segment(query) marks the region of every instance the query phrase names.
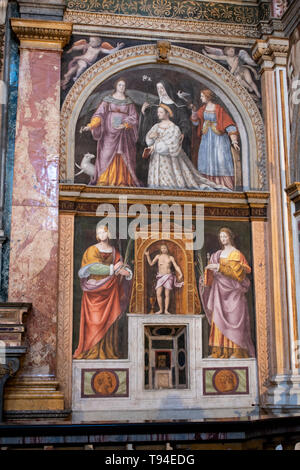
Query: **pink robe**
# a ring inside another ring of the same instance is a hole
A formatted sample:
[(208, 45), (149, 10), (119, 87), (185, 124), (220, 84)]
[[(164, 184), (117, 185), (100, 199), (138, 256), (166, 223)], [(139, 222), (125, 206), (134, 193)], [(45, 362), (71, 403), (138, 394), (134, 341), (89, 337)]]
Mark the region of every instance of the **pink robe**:
[[(92, 119), (96, 117), (101, 119), (100, 125), (92, 128), (92, 134), (94, 139), (98, 141), (95, 174), (91, 179), (90, 184), (97, 184), (100, 175), (105, 172), (117, 154), (120, 155), (129, 171), (132, 178), (136, 186), (141, 186), (136, 176), (136, 144), (138, 137), (138, 116), (134, 104), (129, 97), (124, 100), (118, 100), (110, 96), (106, 96), (101, 102)], [(128, 128), (116, 129), (120, 124), (126, 124)]]
[[(228, 276), (220, 272), (216, 272), (211, 286), (204, 287), (204, 291), (200, 288), (200, 294), (203, 306), (205, 312), (209, 323), (214, 322), (223, 335), (243, 349), (247, 350), (250, 357), (255, 357), (255, 351), (251, 336), (251, 328), (247, 302), (246, 294), (250, 286), (250, 281), (246, 276), (241, 282)], [(220, 263), (221, 250), (211, 255), (210, 263), (215, 264)], [(249, 268), (243, 255), (237, 249), (236, 251), (240, 256), (240, 265), (244, 265)]]

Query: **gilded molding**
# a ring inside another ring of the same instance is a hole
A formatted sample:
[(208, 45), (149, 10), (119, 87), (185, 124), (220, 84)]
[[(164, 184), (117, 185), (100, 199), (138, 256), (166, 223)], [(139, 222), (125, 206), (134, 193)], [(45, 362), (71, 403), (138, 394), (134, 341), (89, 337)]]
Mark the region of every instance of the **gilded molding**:
[[(192, 70), (201, 70), (201, 73), (210, 75), (218, 78), (221, 83), (227, 86), (229, 90), (234, 90), (235, 98), (239, 100), (244, 112), (247, 114), (248, 123), (251, 123), (251, 132), (253, 132), (253, 146), (249, 158), (254, 162), (251, 177), (251, 186), (263, 191), (266, 187), (265, 145), (264, 142), (264, 124), (260, 113), (256, 105), (250, 95), (234, 76), (222, 66), (215, 61), (195, 51), (172, 45), (168, 55), (169, 63), (183, 66)], [(128, 47), (103, 58), (90, 67), (77, 80), (67, 95), (62, 107), (61, 114), (61, 140), (60, 181), (70, 181), (73, 177), (69, 174), (68, 165), (68, 159), (74, 159), (74, 155), (69, 154), (69, 148), (68, 146), (70, 139), (74, 139), (74, 135), (69, 135), (69, 131), (72, 123), (72, 117), (74, 109), (79, 98), (82, 99), (82, 93), (86, 92), (88, 86), (99, 77), (99, 85), (101, 82), (101, 77), (106, 76), (116, 71), (116, 66), (119, 66), (118, 70), (128, 66), (129, 61), (131, 65), (135, 59), (140, 63), (143, 58), (145, 64), (156, 63), (157, 53), (156, 45), (150, 44), (140, 46)]]
[[(172, 33), (176, 32), (176, 37), (180, 34), (187, 34), (207, 35), (219, 37), (224, 37), (255, 38), (259, 38), (260, 34), (255, 26), (248, 24), (239, 25), (235, 24), (217, 23), (216, 19), (212, 22), (196, 21), (192, 19), (187, 20), (181, 19), (177, 19), (145, 17), (132, 15), (128, 16), (122, 15), (101, 14), (75, 11), (65, 11), (64, 20), (75, 25), (94, 26), (99, 26), (103, 32), (103, 28), (107, 28), (116, 30), (116, 34), (120, 35), (120, 29), (131, 29), (135, 32), (138, 30), (143, 31), (143, 35), (148, 35), (152, 38), (155, 31), (159, 32), (160, 36), (168, 33)], [(139, 32), (136, 36), (140, 36), (141, 32)], [(172, 38), (175, 38), (173, 33)]]
[(120, 196), (126, 196), (129, 202), (146, 199), (147, 203), (158, 202), (153, 198), (163, 199), (165, 203), (169, 199), (174, 202), (174, 197), (179, 198), (180, 201), (185, 200), (189, 200), (196, 203), (208, 200), (217, 200), (223, 203), (243, 205), (268, 205), (269, 192), (252, 191), (246, 192), (224, 192), (185, 190), (172, 190), (145, 188), (105, 187), (60, 183), (60, 200), (71, 200), (76, 199), (76, 201), (82, 200), (97, 201), (108, 197), (117, 201)]
[(256, 43), (252, 49), (252, 53), (253, 57), (262, 67), (262, 69), (273, 68), (274, 65), (286, 65), (289, 48), (289, 40), (285, 38), (270, 37), (266, 40), (257, 40)]
[(65, 399), (65, 408), (71, 407), (72, 389), (72, 339), (73, 317), (73, 268), (74, 222), (74, 215), (60, 215), (59, 232), (59, 283), (58, 306), (57, 331), (57, 363), (56, 374), (60, 385), (60, 389), (63, 391)]
[(295, 182), (291, 184), (285, 189), (285, 190), (290, 200), (294, 202), (295, 203), (300, 201), (300, 182)]
[(11, 25), (14, 32), (17, 36), (23, 48), (41, 48), (58, 50), (62, 50), (64, 46), (68, 44), (72, 33), (72, 24), (63, 22), (36, 20), (21, 19), (11, 18)]

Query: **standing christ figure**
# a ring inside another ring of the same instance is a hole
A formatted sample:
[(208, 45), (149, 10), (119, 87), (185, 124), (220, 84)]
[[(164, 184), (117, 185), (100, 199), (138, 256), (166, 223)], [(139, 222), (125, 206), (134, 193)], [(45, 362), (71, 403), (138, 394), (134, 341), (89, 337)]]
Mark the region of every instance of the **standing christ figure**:
[[(152, 261), (151, 260), (150, 255), (148, 251), (145, 252), (148, 262), (150, 266), (154, 266), (154, 264), (158, 263), (158, 272), (156, 277), (157, 281), (155, 289), (156, 289), (157, 300), (159, 307), (159, 311), (155, 312), (155, 314), (170, 314), (169, 310), (170, 300), (170, 294), (174, 287), (182, 287), (184, 282), (177, 282), (175, 274), (171, 271), (172, 265), (178, 274), (178, 280), (181, 281), (183, 277), (182, 273), (173, 256), (169, 255), (168, 248), (165, 244), (162, 244), (160, 248), (160, 254), (156, 255)], [(163, 290), (165, 295), (165, 307), (163, 310)]]

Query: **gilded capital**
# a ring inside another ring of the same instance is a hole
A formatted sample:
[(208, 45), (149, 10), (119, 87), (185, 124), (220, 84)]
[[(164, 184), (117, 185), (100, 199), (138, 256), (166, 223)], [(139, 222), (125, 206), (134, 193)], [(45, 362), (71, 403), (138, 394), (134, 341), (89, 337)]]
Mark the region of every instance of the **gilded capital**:
[(65, 45), (69, 42), (72, 32), (72, 23), (52, 21), (23, 19), (11, 18), (11, 25), (14, 32), (20, 41), (20, 48), (54, 50), (61, 51)]
[(262, 70), (271, 69), (278, 65), (281, 66), (285, 66), (287, 63), (287, 57), (289, 49), (289, 40), (286, 38), (270, 37), (265, 40), (257, 40), (255, 44), (252, 49), (252, 53), (253, 57), (261, 66)]
[(295, 203), (299, 202), (300, 200), (300, 182), (294, 182), (288, 186), (285, 190), (287, 194), (291, 201), (292, 201)]
[(169, 58), (168, 58), (170, 50), (171, 50), (171, 43), (168, 41), (158, 41), (157, 44), (157, 62), (160, 63), (167, 63), (169, 62)]

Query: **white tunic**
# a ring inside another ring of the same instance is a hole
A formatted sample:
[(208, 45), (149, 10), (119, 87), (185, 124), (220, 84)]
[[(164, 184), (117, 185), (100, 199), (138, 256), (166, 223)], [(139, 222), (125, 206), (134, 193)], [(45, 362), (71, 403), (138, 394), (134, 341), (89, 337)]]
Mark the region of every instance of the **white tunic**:
[(166, 128), (160, 127), (160, 123), (155, 124), (146, 135), (146, 142), (148, 146), (154, 145), (154, 150), (150, 157), (148, 177), (148, 187), (157, 188), (182, 189), (217, 190), (229, 190), (223, 186), (217, 185), (203, 177), (200, 174), (193, 165), (182, 148), (181, 141), (181, 132), (178, 126), (170, 121), (170, 125)]

